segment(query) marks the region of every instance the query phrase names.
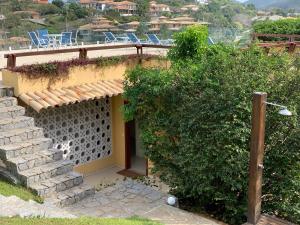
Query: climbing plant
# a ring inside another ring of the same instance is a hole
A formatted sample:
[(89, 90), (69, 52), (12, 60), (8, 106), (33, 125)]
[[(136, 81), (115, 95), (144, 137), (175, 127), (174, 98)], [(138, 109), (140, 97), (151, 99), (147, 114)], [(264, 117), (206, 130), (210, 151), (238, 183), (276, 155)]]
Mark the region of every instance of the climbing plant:
[[(263, 91), (268, 93), (269, 101), (280, 103), (289, 107), (293, 113), (293, 117), (283, 117), (278, 114), (276, 108), (268, 107), (267, 113), (265, 166), (263, 188), (263, 211), (299, 223), (300, 219), (300, 132), (298, 115), (300, 108), (300, 73), (299, 66), (292, 57), (286, 54), (268, 55), (254, 46), (246, 50), (241, 50), (231, 46), (217, 45), (207, 46), (205, 41), (206, 30), (200, 27), (191, 27), (176, 36), (176, 45), (169, 55), (172, 65), (167, 69), (160, 69), (156, 68), (148, 69), (137, 67), (126, 74), (124, 97), (130, 102), (124, 106), (124, 115), (127, 120), (135, 119), (139, 122), (140, 134), (146, 155), (154, 164), (153, 172), (158, 172), (162, 180), (172, 188), (172, 192), (182, 199), (186, 199), (217, 217), (231, 224), (240, 224), (246, 221), (249, 151), (249, 146), (251, 127), (251, 99), (253, 91)], [(187, 46), (189, 42), (197, 45)]]

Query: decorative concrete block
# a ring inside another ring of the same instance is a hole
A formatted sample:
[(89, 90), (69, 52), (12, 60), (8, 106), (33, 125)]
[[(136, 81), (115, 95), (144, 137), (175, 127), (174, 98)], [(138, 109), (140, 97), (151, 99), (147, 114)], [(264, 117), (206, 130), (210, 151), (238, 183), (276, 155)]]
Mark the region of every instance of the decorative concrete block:
[(39, 113), (35, 112), (33, 109), (29, 108), (26, 111), (27, 116), (35, 118), (36, 125), (43, 128), (45, 133), (45, 137), (52, 139), (55, 148), (63, 152), (63, 158), (72, 161), (74, 165), (79, 165), (87, 163), (97, 159), (105, 158), (112, 154), (112, 133), (111, 129), (112, 125), (111, 118), (111, 98), (105, 98), (105, 99), (89, 101), (79, 103), (45, 110)]

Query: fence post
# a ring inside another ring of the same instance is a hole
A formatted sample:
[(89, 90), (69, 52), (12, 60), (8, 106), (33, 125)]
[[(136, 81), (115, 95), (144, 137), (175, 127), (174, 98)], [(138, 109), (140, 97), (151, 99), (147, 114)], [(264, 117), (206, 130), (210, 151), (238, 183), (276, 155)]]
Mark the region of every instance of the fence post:
[(14, 68), (16, 65), (16, 55), (14, 54), (9, 54), (7, 58), (7, 68)]
[(256, 40), (256, 33), (252, 33), (252, 42), (255, 42)]
[(80, 48), (79, 51), (79, 59), (87, 59), (87, 49), (85, 48)]
[(292, 42), (290, 44), (289, 42), (288, 51), (289, 53), (293, 53), (295, 51), (296, 47), (296, 43)]
[(136, 45), (137, 50), (137, 54), (138, 56), (142, 56), (143, 54), (143, 49), (142, 45)]
[(266, 47), (263, 47), (264, 50), (267, 55), (268, 55), (270, 51), (270, 47), (264, 46)]
[(267, 93), (256, 92), (253, 94), (252, 119), (251, 141), (250, 148), (250, 152), (249, 175), (248, 198), (248, 223), (252, 224), (256, 224), (260, 218), (261, 212), (261, 206), (262, 184), (263, 165), (264, 149), (265, 127), (266, 102), (267, 98)]

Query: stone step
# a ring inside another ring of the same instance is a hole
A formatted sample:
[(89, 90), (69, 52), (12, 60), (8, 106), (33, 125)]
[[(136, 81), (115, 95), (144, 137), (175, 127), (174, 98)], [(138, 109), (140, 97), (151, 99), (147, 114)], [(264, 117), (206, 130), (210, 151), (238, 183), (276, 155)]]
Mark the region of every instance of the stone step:
[(43, 138), (36, 138), (21, 142), (13, 143), (6, 145), (0, 146), (0, 158), (4, 160), (8, 160), (12, 158), (19, 157), (27, 154), (31, 154), (37, 152), (39, 152), (46, 149), (52, 148), (52, 140), (49, 138), (45, 138), (41, 137)]
[(12, 106), (17, 105), (17, 99), (13, 97), (3, 97), (1, 98), (0, 99), (0, 108), (4, 107), (8, 107)]
[(73, 187), (80, 185), (83, 181), (83, 177), (82, 175), (75, 172), (68, 172), (68, 173), (51, 178), (41, 182), (30, 185), (29, 188), (30, 188), (37, 192), (37, 194), (43, 197), (47, 197), (56, 192), (59, 192), (64, 191)]
[(44, 137), (43, 130), (42, 128), (34, 127), (31, 127), (27, 128), (22, 128), (14, 129), (7, 131), (1, 131), (0, 134), (0, 146), (6, 145), (14, 143), (27, 141), (36, 138), (42, 138)]
[(20, 116), (16, 118), (4, 118), (0, 119), (0, 132), (3, 131), (7, 131), (13, 129), (26, 128), (35, 126), (34, 125), (34, 119), (30, 117), (22, 116)]
[(13, 171), (15, 173), (26, 170), (43, 165), (56, 161), (61, 160), (63, 157), (63, 152), (60, 150), (54, 149), (50, 149), (48, 150), (44, 150), (35, 152), (32, 154), (28, 154), (8, 159), (5, 163), (9, 169)]
[(73, 165), (71, 161), (64, 160), (60, 160), (58, 161), (57, 161), (40, 166), (32, 168), (27, 170), (21, 171), (17, 174), (21, 182), (28, 186), (56, 176), (64, 174), (73, 170)]
[(45, 199), (45, 202), (48, 202), (56, 205), (60, 207), (63, 207), (71, 205), (85, 198), (94, 194), (95, 192), (95, 188), (94, 188), (89, 185), (85, 183), (83, 183), (79, 185), (61, 192), (56, 193), (52, 195), (47, 199)]
[(25, 108), (20, 106), (14, 105), (15, 106), (4, 107), (0, 108), (0, 119), (5, 118), (15, 118), (19, 116), (24, 116), (25, 114)]

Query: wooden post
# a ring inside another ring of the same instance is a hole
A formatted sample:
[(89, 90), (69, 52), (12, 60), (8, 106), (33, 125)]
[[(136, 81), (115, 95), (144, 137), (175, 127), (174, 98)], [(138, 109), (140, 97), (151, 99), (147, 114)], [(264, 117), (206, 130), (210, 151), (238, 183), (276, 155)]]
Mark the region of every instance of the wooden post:
[(80, 48), (79, 51), (79, 58), (82, 59), (87, 59), (87, 49), (85, 48)]
[(137, 53), (138, 56), (142, 56), (143, 54), (143, 50), (142, 45), (136, 45)]
[(292, 42), (290, 44), (289, 42), (288, 52), (290, 53), (294, 53), (294, 52), (296, 49), (296, 43)]
[(250, 154), (249, 175), (248, 198), (248, 223), (255, 225), (258, 221), (260, 217), (261, 213), (262, 178), (263, 168), (264, 147), (265, 129), (265, 121), (266, 107), (267, 93), (255, 92), (253, 95), (252, 123), (251, 138)]
[(12, 54), (10, 54), (9, 56), (8, 54), (7, 61), (7, 68), (14, 68), (16, 65), (16, 55)]
[(252, 33), (252, 42), (255, 42), (257, 37), (256, 34), (257, 33)]

